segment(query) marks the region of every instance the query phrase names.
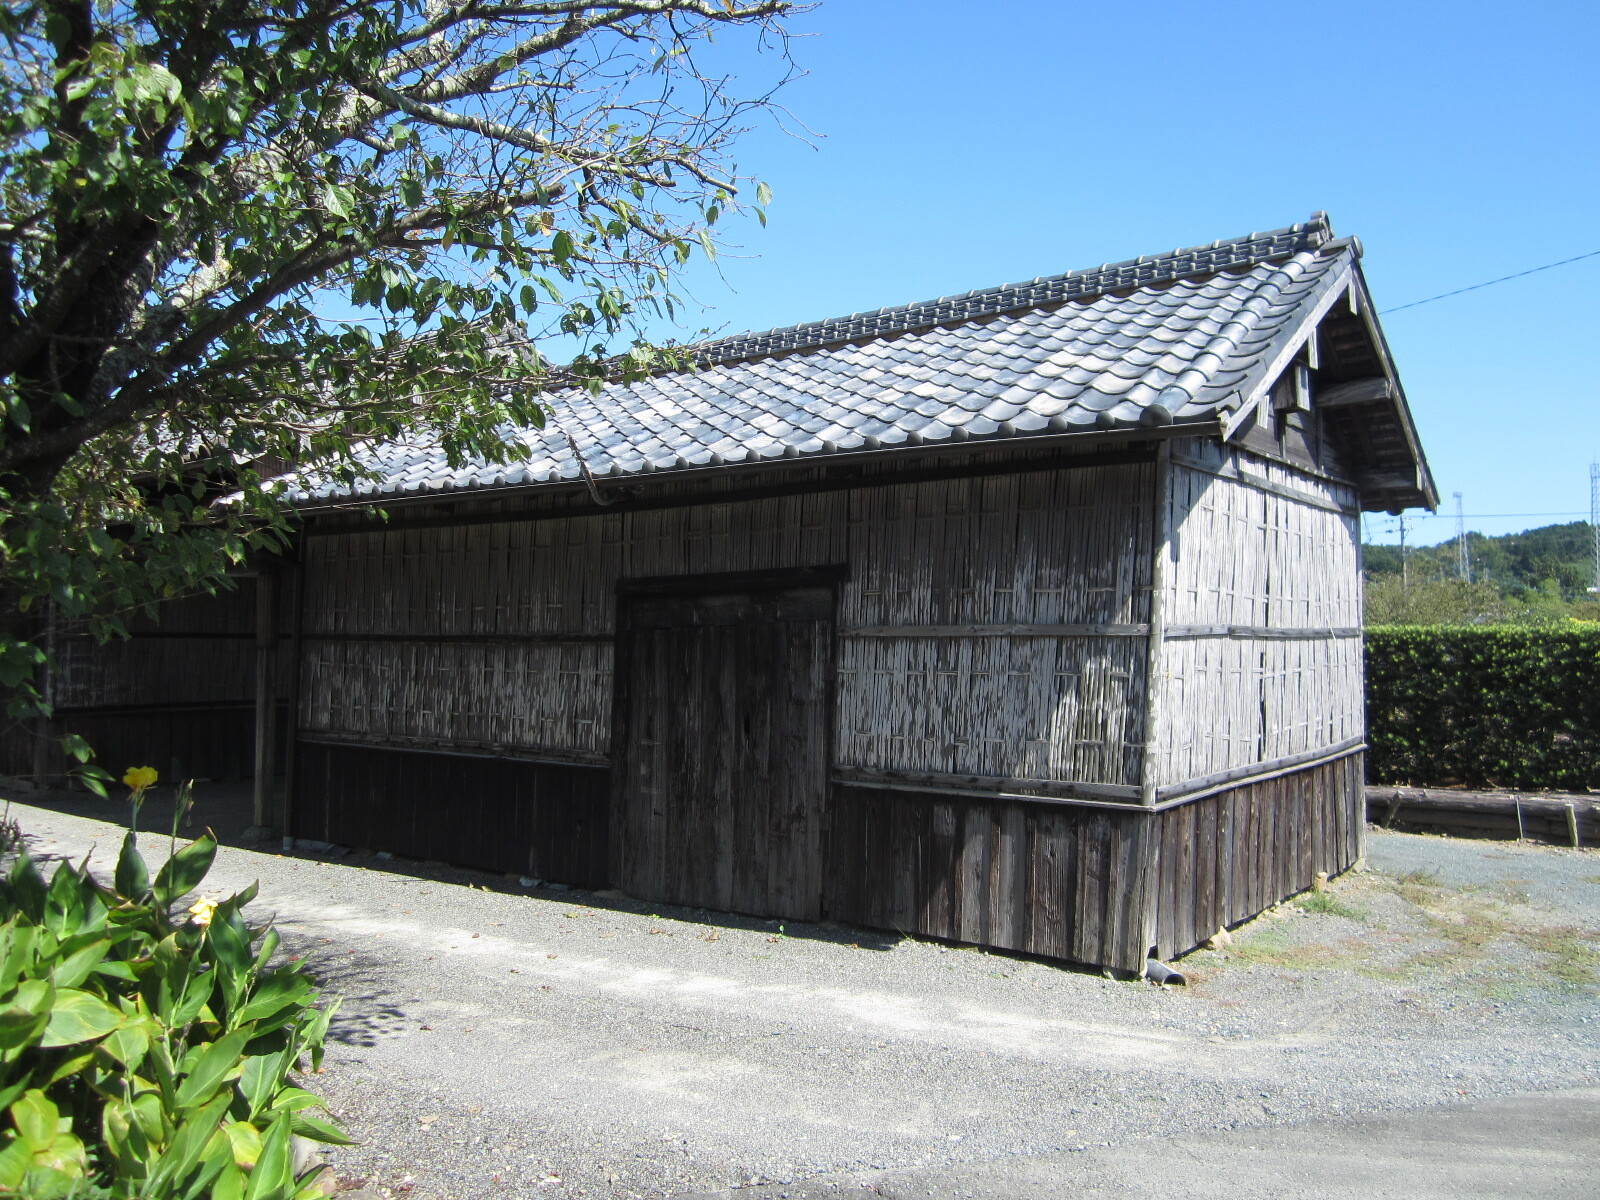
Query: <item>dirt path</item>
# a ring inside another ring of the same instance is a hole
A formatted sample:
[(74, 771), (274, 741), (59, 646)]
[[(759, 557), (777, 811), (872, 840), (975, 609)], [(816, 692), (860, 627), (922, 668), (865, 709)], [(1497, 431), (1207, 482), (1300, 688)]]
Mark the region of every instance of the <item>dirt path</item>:
[[(213, 879), (220, 888), (261, 880), (264, 902), (332, 989), (347, 996), (321, 1088), (363, 1145), (333, 1156), (342, 1175), (408, 1197), (664, 1196), (749, 1188), (755, 1197), (839, 1194), (865, 1183), (887, 1195), (1043, 1195), (1056, 1186), (1115, 1188), (1141, 1162), (1262, 1139), (1291, 1148), (1298, 1128), (1384, 1129), (1363, 1118), (1440, 1105), (1480, 1106), (1496, 1097), (1567, 1091), (1522, 1103), (1587, 1113), (1599, 1081), (1600, 853), (1389, 834), (1372, 837), (1372, 869), (1239, 930), (1232, 946), (1191, 956), (1194, 987), (1164, 990), (1029, 961), (851, 929), (789, 926), (663, 910), (575, 892), (486, 890), (504, 882), (448, 870), (423, 879), (374, 858), (326, 862), (225, 848)], [(93, 820), (19, 807), (39, 851), (108, 857), (120, 832)], [(1600, 1122), (1586, 1121), (1568, 1152), (1591, 1171), (1600, 1155)], [(1459, 1143), (1442, 1108), (1416, 1115)]]

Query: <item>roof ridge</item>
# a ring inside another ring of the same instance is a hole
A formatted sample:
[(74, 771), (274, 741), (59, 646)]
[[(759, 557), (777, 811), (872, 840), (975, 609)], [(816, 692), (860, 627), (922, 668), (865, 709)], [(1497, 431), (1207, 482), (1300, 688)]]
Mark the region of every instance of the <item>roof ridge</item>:
[(1306, 222), (1211, 243), (1026, 281), (979, 289), (947, 297), (766, 330), (739, 334), (685, 347), (699, 367), (709, 366), (863, 339), (873, 339), (1086, 297), (1262, 263), (1326, 245), (1335, 238), (1326, 212), (1316, 212)]

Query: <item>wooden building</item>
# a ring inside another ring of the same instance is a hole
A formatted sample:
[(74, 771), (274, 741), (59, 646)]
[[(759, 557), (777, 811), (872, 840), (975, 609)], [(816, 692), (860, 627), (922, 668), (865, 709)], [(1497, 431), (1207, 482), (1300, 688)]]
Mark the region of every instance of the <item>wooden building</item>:
[(796, 920), (825, 918), (1131, 970), (1180, 953), (1361, 855), (1363, 722), (1359, 510), (1433, 506), (1437, 497), (1360, 270), (1361, 248), (1318, 216), (1293, 227), (1100, 268), (704, 345), (699, 370), (558, 398), (548, 427), (525, 431), (527, 462), (450, 468), (434, 446), (385, 445), (372, 451), (370, 485), (305, 484), (297, 601), (281, 632), (296, 659), (289, 829), (295, 835), (628, 892), (645, 900)]

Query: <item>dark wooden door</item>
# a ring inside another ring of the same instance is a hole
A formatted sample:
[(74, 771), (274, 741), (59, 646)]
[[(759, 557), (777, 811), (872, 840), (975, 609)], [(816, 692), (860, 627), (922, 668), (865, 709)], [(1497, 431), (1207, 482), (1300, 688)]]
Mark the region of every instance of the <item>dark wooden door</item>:
[(620, 604), (613, 759), (618, 886), (632, 895), (654, 901), (791, 919), (818, 919), (821, 914), (821, 847), (831, 743), (834, 595), (828, 586), (623, 596)]

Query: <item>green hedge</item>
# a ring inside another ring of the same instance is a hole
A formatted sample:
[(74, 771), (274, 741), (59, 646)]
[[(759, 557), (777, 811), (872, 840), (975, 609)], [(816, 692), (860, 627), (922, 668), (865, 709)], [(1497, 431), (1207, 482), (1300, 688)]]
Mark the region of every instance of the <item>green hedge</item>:
[(1383, 784), (1492, 786), (1571, 791), (1600, 788), (1600, 628), (1430, 627), (1377, 627), (1366, 630), (1368, 780)]

